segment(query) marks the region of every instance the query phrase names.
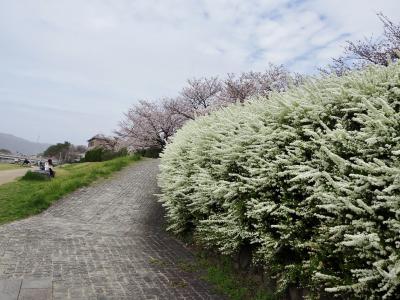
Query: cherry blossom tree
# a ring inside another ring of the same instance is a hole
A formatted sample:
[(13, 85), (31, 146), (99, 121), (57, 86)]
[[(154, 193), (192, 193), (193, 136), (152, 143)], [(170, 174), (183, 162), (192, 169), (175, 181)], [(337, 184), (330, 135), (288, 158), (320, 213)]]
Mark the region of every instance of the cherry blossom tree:
[(187, 120), (192, 119), (190, 120), (194, 120), (196, 115), (196, 111), (191, 104), (180, 97), (176, 97), (176, 98), (165, 99), (164, 103), (163, 101), (164, 108), (172, 114), (178, 115), (182, 117)]
[(228, 74), (226, 79), (221, 80), (217, 77), (203, 78), (188, 80), (187, 85), (183, 88), (178, 97), (164, 101), (165, 108), (173, 114), (177, 114), (186, 119), (195, 119), (196, 116), (208, 114), (209, 112), (226, 105), (239, 102), (242, 103), (251, 97), (266, 96), (272, 91), (284, 91), (292, 84), (297, 84), (303, 80), (300, 75), (291, 73), (281, 65), (276, 65), (270, 64), (268, 68), (263, 72), (245, 72), (238, 75), (231, 73)]
[(177, 114), (182, 116), (186, 119), (193, 119), (197, 116), (207, 114), (217, 104), (222, 88), (220, 80), (216, 77), (193, 79), (187, 80), (187, 85), (183, 88), (178, 97), (164, 101), (165, 108), (173, 114)]
[(193, 79), (188, 80), (188, 85), (182, 89), (181, 94), (181, 98), (191, 104), (194, 109), (199, 110), (206, 109), (213, 105), (213, 102), (217, 99), (218, 95), (221, 91), (221, 84), (218, 77), (212, 77), (208, 78)]
[(283, 91), (287, 89), (289, 85), (300, 82), (299, 78), (292, 74), (282, 66), (276, 66), (271, 64), (264, 72), (249, 72), (236, 76), (230, 73), (225, 80), (221, 80), (217, 77), (201, 78), (188, 80), (187, 84), (176, 98), (166, 98), (157, 102), (145, 101), (143, 100), (134, 105), (125, 115), (124, 120), (120, 122), (117, 134), (124, 139), (125, 143), (134, 149), (139, 149), (154, 148), (161, 149), (172, 135), (188, 120), (193, 120), (198, 116), (205, 115), (223, 106), (238, 102), (242, 103), (252, 97), (262, 96), (267, 97), (271, 91)]
[(156, 148), (160, 149), (164, 147), (169, 138), (174, 134), (177, 129), (181, 127), (184, 120), (181, 115), (173, 114), (165, 108), (163, 102), (153, 102), (142, 100), (131, 107), (127, 113), (125, 113), (125, 118), (119, 123), (119, 129), (115, 132), (122, 138), (124, 138), (131, 147), (136, 150), (150, 148)]
[(292, 74), (282, 65), (277, 65), (269, 64), (269, 67), (263, 72), (254, 72), (252, 71), (243, 73), (238, 76), (234, 74), (228, 74), (228, 77), (223, 82), (223, 90), (220, 96), (221, 101), (224, 103), (235, 103), (237, 102), (242, 103), (247, 99), (251, 97), (267, 97), (270, 92), (275, 91), (285, 91), (291, 84), (298, 84), (303, 80), (299, 74)]
[(388, 17), (381, 13), (377, 14), (377, 15), (383, 25), (383, 34), (379, 39), (367, 38), (353, 42), (354, 41), (347, 41), (343, 55), (337, 58), (332, 58), (332, 63), (325, 69), (321, 69), (322, 72), (327, 74), (334, 73), (340, 76), (353, 69), (359, 69), (363, 68), (367, 65), (374, 64), (387, 66), (392, 61), (397, 61), (400, 57), (400, 24), (393, 23)]

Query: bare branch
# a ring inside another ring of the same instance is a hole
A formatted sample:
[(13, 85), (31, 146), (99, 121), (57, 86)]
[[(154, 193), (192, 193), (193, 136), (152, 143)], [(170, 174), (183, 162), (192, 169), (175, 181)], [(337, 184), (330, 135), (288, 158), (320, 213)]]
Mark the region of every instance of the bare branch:
[(382, 23), (384, 31), (382, 36), (379, 39), (367, 38), (353, 42), (347, 40), (343, 55), (338, 58), (333, 59), (331, 64), (325, 69), (321, 69), (322, 73), (329, 74), (334, 73), (340, 76), (353, 69), (361, 69), (370, 64), (374, 64), (387, 66), (391, 62), (398, 60), (400, 58), (399, 54), (400, 48), (400, 24), (396, 25), (384, 15), (381, 13), (376, 14)]

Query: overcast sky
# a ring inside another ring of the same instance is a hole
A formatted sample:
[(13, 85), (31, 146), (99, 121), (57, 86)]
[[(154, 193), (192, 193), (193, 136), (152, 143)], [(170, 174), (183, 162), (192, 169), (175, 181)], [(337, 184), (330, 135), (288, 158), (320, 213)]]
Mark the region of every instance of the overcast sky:
[(175, 96), (188, 78), (214, 75), (223, 76), (227, 73), (254, 70), (263, 70), (269, 62), (286, 65), (290, 70), (309, 73), (315, 72), (315, 68), (328, 63), (330, 58), (339, 54), (346, 40), (353, 40), (372, 35), (379, 36), (383, 30), (376, 14), (381, 11), (396, 22), (400, 22), (400, 0), (394, 0), (232, 0), (228, 1), (218, 0), (86, 0), (44, 1), (0, 0), (0, 132), (9, 133), (35, 141), (54, 143), (67, 140), (77, 144), (85, 144), (87, 139), (97, 133), (110, 134), (131, 104), (140, 99), (157, 99), (163, 96)]

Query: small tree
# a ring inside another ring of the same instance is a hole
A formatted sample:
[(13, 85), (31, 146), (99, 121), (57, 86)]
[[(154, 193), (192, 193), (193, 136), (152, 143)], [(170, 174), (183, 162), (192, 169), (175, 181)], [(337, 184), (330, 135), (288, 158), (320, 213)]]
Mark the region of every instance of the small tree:
[(65, 161), (68, 160), (68, 156), (72, 149), (72, 145), (70, 142), (66, 141), (63, 143), (58, 143), (54, 145), (49, 146), (44, 152), (43, 155), (49, 157), (55, 157)]
[(75, 146), (70, 143), (71, 142), (66, 141), (63, 143), (58, 143), (47, 148), (43, 153), (44, 156), (49, 157), (53, 157), (59, 159), (63, 162), (72, 162), (80, 158), (81, 154), (85, 153), (86, 149), (87, 149), (86, 146), (81, 145)]

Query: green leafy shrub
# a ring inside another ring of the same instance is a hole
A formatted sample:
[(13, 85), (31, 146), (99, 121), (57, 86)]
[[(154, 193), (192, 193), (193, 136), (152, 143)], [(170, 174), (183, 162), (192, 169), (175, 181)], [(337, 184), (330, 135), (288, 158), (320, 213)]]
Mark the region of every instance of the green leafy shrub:
[(89, 150), (85, 153), (85, 156), (83, 161), (88, 162), (98, 162), (102, 161), (103, 148), (95, 148), (95, 149)]
[(254, 263), (264, 266), (266, 272), (276, 280), (278, 292), (283, 293), (290, 287), (299, 287), (308, 290), (310, 298), (326, 298), (328, 294), (344, 298), (377, 299), (395, 299), (400, 293), (400, 64), (385, 67), (371, 67), (362, 72), (310, 81), (303, 86), (281, 94), (272, 94), (268, 100), (260, 99), (246, 105), (233, 106), (188, 123), (176, 135), (162, 155), (159, 181), (162, 191), (161, 200), (166, 210), (170, 230), (178, 234), (192, 232), (197, 240), (207, 247), (217, 248), (222, 254), (234, 254), (244, 247), (252, 248)]
[(21, 176), (21, 180), (34, 180), (41, 181), (48, 180), (49, 178), (49, 176), (45, 174), (36, 172), (29, 171), (25, 172), (27, 173), (22, 177)]
[(121, 150), (115, 152), (111, 151), (104, 151), (103, 153), (102, 160), (105, 161), (113, 159), (119, 157), (123, 157), (128, 155), (128, 152), (126, 148), (122, 148)]
[(162, 150), (161, 148), (145, 148), (147, 149), (137, 150), (136, 152), (137, 154), (142, 156), (144, 157), (155, 158), (159, 158), (159, 156)]
[(89, 162), (98, 162), (110, 160), (119, 157), (127, 156), (128, 152), (126, 148), (122, 148), (121, 150), (115, 152), (110, 150), (108, 150), (101, 148), (94, 148), (96, 149), (89, 150), (86, 152), (85, 157), (82, 161)]

